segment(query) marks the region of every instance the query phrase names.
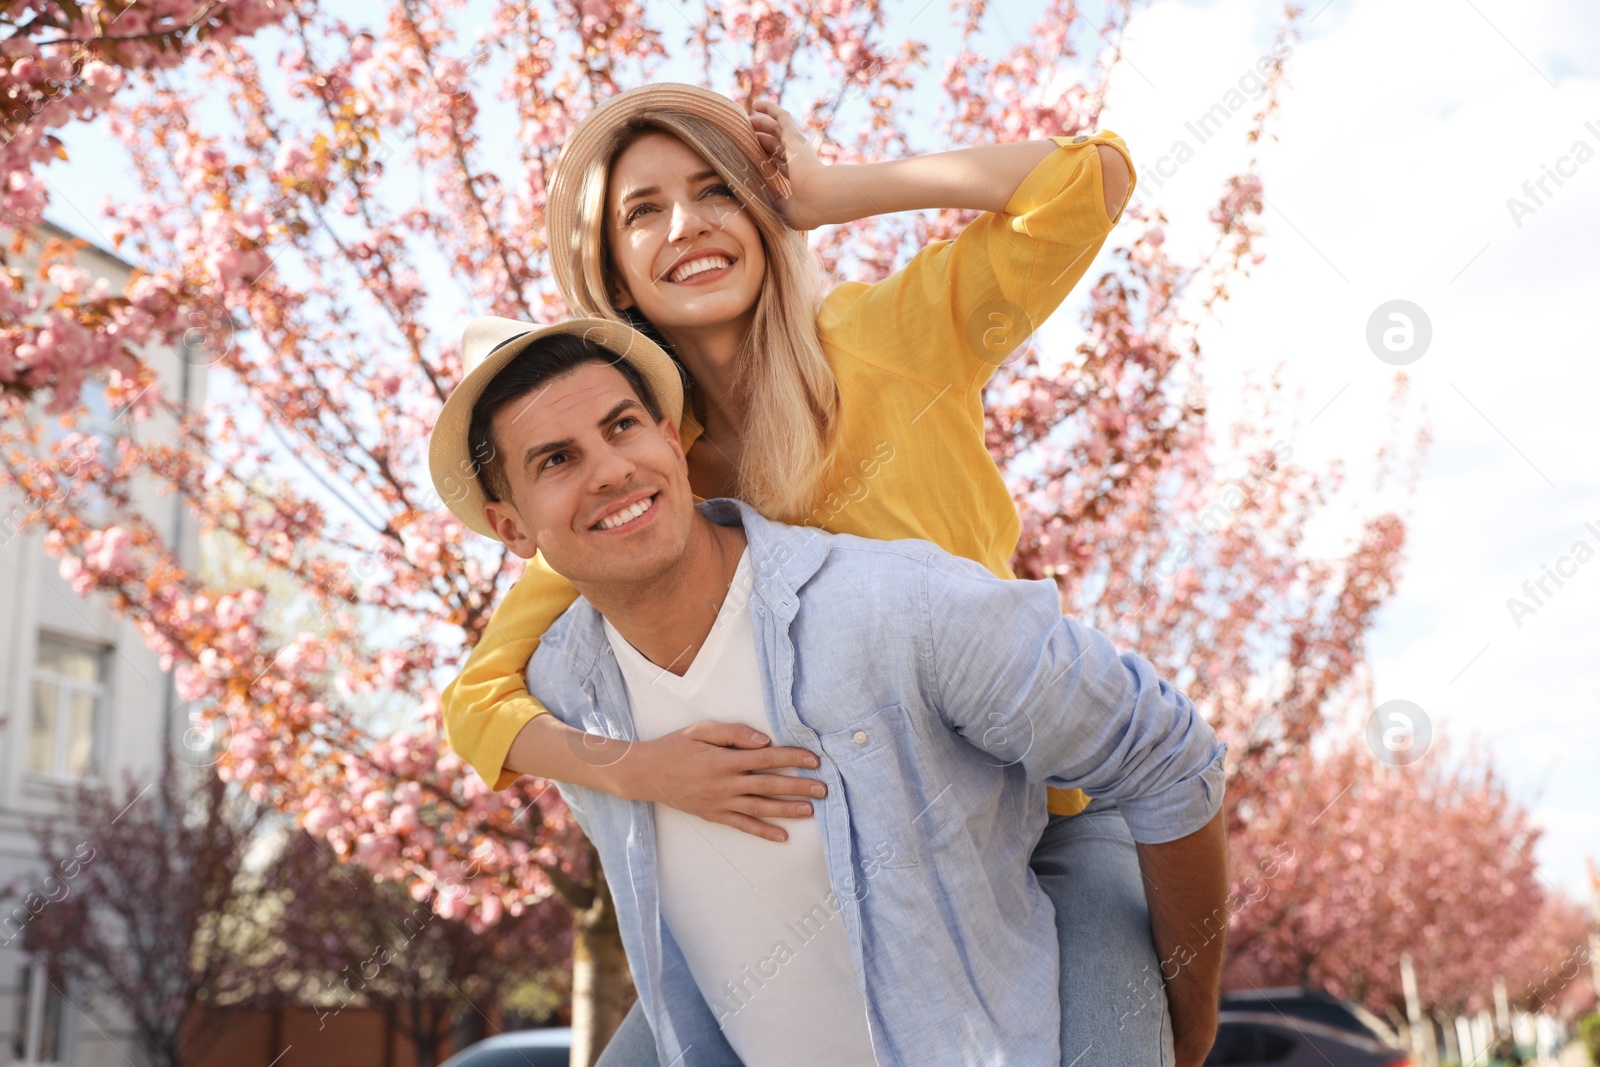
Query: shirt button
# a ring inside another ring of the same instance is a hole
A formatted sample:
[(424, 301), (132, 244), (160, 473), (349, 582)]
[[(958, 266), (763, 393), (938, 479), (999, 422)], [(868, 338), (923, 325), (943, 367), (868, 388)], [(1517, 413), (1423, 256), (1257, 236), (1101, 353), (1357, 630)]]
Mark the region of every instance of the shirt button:
[(864, 731), (857, 730), (854, 734), (852, 739), (856, 745), (865, 745), (868, 739), (868, 734)]
[(1089, 135), (1078, 135), (1072, 139), (1072, 143), (1077, 144), (1083, 143), (1089, 140)]

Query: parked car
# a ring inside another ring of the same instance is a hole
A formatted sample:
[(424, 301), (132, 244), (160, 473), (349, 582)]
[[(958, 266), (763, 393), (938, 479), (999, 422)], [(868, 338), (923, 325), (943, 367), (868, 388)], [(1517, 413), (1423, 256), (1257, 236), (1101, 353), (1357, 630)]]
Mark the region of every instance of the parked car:
[(1369, 1035), (1364, 1035), (1346, 1027), (1334, 1026), (1274, 1011), (1224, 1011), (1220, 1014), (1218, 1037), (1204, 1063), (1209, 1067), (1411, 1067), (1411, 1061), (1406, 1054)]
[(504, 1033), (477, 1042), (449, 1058), (441, 1067), (569, 1067), (572, 1036), (571, 1028), (547, 1028)]
[(1278, 1013), (1319, 1023), (1370, 1037), (1392, 1047), (1399, 1047), (1398, 1035), (1387, 1023), (1361, 1006), (1338, 999), (1322, 991), (1298, 987), (1275, 987), (1225, 993), (1221, 1001), (1221, 1010), (1228, 1011)]

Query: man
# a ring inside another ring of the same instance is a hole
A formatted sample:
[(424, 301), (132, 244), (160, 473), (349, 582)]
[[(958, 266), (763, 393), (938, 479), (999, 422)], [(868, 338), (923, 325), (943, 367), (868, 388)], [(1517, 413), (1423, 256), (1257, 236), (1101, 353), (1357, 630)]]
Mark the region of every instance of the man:
[[(683, 395), (671, 361), (644, 338), (613, 322), (581, 320), (538, 329), (504, 322), (501, 339), (446, 404), (430, 450), (436, 479), (456, 514), (528, 559), (538, 551), (582, 596), (545, 636), (529, 668), (530, 683), (558, 719), (598, 737), (616, 759), (628, 746), (706, 718), (741, 723), (819, 756), (794, 778), (787, 841), (772, 841), (580, 784), (561, 787), (609, 872), (624, 942), (662, 1064), (1055, 1064), (1060, 1059), (1053, 911), (1027, 865), (1046, 818), (1045, 783), (1117, 800), (1139, 846), (1150, 889), (1153, 933), (1164, 952), (1219, 915), (1227, 885), (1221, 815), (1223, 748), (1191, 705), (1135, 656), (1119, 656), (1103, 636), (1061, 616), (1054, 584), (1002, 580), (923, 541), (880, 542), (771, 523), (737, 501), (694, 503), (676, 427)], [(1218, 952), (1168, 956), (1193, 1026), (1214, 1032)], [(474, 455), (476, 483), (444, 492), (448, 477)]]

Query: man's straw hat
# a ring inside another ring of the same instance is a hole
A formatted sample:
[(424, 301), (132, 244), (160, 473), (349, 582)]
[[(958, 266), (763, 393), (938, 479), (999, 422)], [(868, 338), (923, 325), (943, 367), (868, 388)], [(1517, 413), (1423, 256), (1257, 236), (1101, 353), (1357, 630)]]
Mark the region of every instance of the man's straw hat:
[(471, 453), (468, 437), (473, 407), (489, 383), (513, 359), (539, 338), (557, 335), (578, 335), (612, 352), (638, 370), (652, 392), (663, 416), (681, 425), (683, 390), (679, 369), (669, 356), (646, 336), (624, 324), (597, 318), (580, 318), (541, 326), (499, 317), (479, 317), (467, 325), (460, 350), (465, 376), (445, 402), (430, 437), (429, 466), (435, 487), (450, 510), (470, 529), (498, 540), (484, 515), (488, 499), (478, 475), (478, 465)]
[(746, 196), (759, 196), (764, 185), (780, 198), (791, 195), (788, 181), (768, 161), (751, 126), (749, 115), (727, 97), (694, 85), (678, 83), (656, 83), (625, 91), (593, 109), (579, 124), (562, 151), (547, 192), (545, 219), (551, 266), (562, 294), (571, 292), (578, 258), (579, 227), (578, 216), (583, 178), (616, 129), (653, 113), (674, 112), (695, 116), (714, 125), (737, 145), (751, 167), (739, 191)]

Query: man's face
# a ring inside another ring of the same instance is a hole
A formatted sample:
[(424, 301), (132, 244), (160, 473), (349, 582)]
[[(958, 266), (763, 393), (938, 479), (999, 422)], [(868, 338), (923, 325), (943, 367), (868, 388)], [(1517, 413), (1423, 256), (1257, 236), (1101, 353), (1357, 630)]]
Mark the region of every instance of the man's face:
[(512, 493), (510, 502), (491, 502), (486, 510), (490, 522), (510, 548), (526, 559), (538, 550), (553, 569), (580, 587), (639, 583), (657, 577), (683, 557), (693, 520), (693, 498), (676, 427), (667, 419), (656, 423), (618, 369), (591, 362), (557, 378), (497, 412), (491, 422), (492, 439), (503, 456)]

